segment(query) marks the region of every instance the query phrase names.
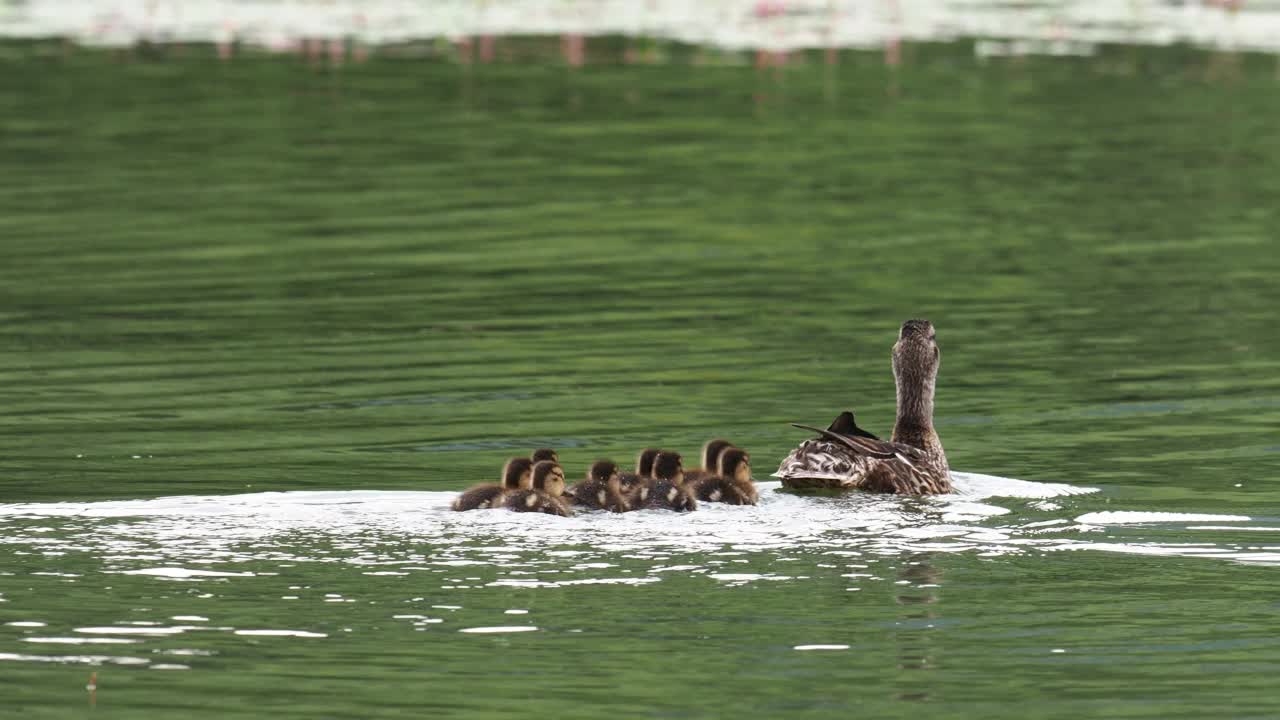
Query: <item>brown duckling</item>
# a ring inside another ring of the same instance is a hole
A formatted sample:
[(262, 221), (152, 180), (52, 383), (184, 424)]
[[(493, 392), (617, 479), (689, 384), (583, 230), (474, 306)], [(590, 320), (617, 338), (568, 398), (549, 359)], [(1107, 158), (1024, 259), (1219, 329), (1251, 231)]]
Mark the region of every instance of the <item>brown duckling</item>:
[(717, 438), (710, 440), (702, 447), (702, 467), (685, 470), (685, 478), (686, 484), (690, 482), (699, 482), (703, 479), (718, 475), (718, 463), (720, 454), (728, 448), (734, 447), (732, 443), (726, 440)]
[(559, 464), (559, 459), (557, 451), (551, 448), (538, 448), (529, 456), (533, 464), (544, 461), (549, 461)]
[(565, 491), (564, 498), (573, 504), (620, 513), (631, 509), (627, 497), (623, 494), (619, 478), (620, 474), (616, 464), (608, 460), (598, 460), (588, 469), (587, 478), (577, 483)]
[(697, 510), (697, 503), (694, 497), (683, 487), (684, 473), (681, 456), (677, 453), (664, 451), (658, 454), (653, 463), (652, 478), (641, 492), (641, 500), (645, 508), (658, 508), (680, 512)]
[(686, 480), (686, 488), (700, 500), (738, 505), (753, 505), (758, 503), (758, 493), (752, 481), (749, 455), (741, 448), (731, 447), (725, 449), (719, 456), (719, 473), (691, 483)]
[(516, 512), (538, 512), (568, 517), (574, 514), (562, 499), (565, 486), (565, 479), (562, 468), (556, 463), (549, 461), (541, 461), (532, 466), (532, 488), (518, 490), (507, 495), (503, 507)]
[(502, 506), (508, 493), (532, 487), (531, 471), (534, 464), (527, 458), (516, 457), (508, 460), (504, 466), (501, 484), (487, 483), (474, 486), (461, 493), (452, 504), (452, 510), (459, 511), (496, 508)]
[(661, 450), (654, 448), (648, 448), (641, 451), (637, 458), (635, 473), (623, 472), (619, 474), (620, 489), (633, 505), (633, 509), (643, 504), (644, 498), (639, 497), (643, 488), (647, 488), (652, 476), (654, 462)]

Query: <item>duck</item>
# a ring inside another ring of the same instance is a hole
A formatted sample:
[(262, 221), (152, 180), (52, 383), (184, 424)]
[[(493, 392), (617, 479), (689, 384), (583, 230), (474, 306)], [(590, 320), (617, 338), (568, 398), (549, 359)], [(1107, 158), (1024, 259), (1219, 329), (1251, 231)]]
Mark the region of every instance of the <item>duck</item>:
[(708, 441), (702, 448), (702, 467), (685, 470), (685, 483), (700, 481), (705, 478), (713, 477), (719, 474), (718, 465), (720, 454), (726, 449), (735, 446), (730, 441), (718, 438)]
[(589, 468), (586, 479), (575, 484), (565, 491), (564, 498), (572, 504), (619, 513), (625, 512), (631, 509), (628, 499), (622, 491), (618, 466), (608, 459), (595, 461)]
[(647, 488), (652, 477), (653, 463), (662, 450), (655, 448), (647, 448), (638, 453), (635, 472), (620, 472), (619, 477), (620, 489), (634, 507), (642, 505), (645, 499), (639, 495)]
[(548, 460), (534, 464), (531, 471), (532, 487), (518, 490), (507, 494), (502, 506), (514, 512), (536, 512), (569, 517), (575, 515), (562, 498), (565, 487), (565, 479), (561, 465)]
[(481, 509), (492, 509), (502, 506), (508, 494), (515, 491), (532, 487), (531, 471), (534, 464), (527, 457), (512, 457), (504, 464), (501, 484), (490, 483), (480, 484), (467, 489), (456, 498), (451, 506), (453, 511), (465, 511)]
[[(891, 354), (896, 387), (897, 411), (892, 437), (887, 441), (792, 423), (796, 427), (817, 432), (820, 437), (804, 441), (783, 460), (774, 476), (780, 479), (784, 488), (796, 490), (834, 489), (905, 495), (949, 494), (952, 488), (946, 455), (933, 424), (934, 401), (940, 354), (934, 326), (927, 320), (913, 319), (903, 323)], [(838, 416), (833, 426), (842, 424)]]
[(727, 447), (719, 455), (718, 473), (693, 480), (685, 480), (685, 487), (699, 500), (737, 505), (756, 505), (759, 497), (751, 477), (750, 459), (747, 452), (737, 447)]
[(560, 461), (557, 451), (551, 448), (540, 448), (533, 451), (530, 457), (532, 463), (536, 463), (544, 461), (550, 461), (558, 464)]
[(665, 451), (659, 453), (654, 459), (651, 477), (640, 493), (640, 501), (644, 507), (673, 510), (678, 512), (693, 511), (697, 509), (697, 502), (694, 496), (683, 487), (684, 475), (681, 456), (676, 452)]

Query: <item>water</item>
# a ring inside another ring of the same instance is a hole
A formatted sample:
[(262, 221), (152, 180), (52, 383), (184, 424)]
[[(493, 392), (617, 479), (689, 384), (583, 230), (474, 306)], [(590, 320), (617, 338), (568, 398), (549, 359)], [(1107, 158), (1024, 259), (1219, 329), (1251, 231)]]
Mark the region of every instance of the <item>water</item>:
[(595, 36), (623, 35), (713, 46), (717, 48), (789, 50), (820, 47), (881, 47), (907, 41), (945, 41), (963, 37), (987, 39), (975, 48), (980, 55), (1016, 53), (1076, 54), (1093, 52), (1095, 43), (1177, 44), (1271, 52), (1280, 51), (1280, 4), (1275, 0), (1126, 0), (1025, 0), (1015, 3), (990, 0), (706, 0), (693, 3), (677, 0), (435, 0), (431, 3), (378, 0), (344, 3), (320, 0), (85, 0), (72, 4), (59, 0), (0, 0), (0, 36), (35, 38), (65, 37), (92, 46), (123, 47), (138, 43), (240, 43), (284, 52), (310, 40), (349, 40), (365, 47), (438, 39), (456, 41), (469, 36), (546, 35), (577, 33)]
[[(0, 690), (4, 717), (220, 717), (538, 716), (919, 715), (946, 717), (1267, 717), (1277, 715), (1279, 499), (1280, 343), (1276, 335), (1278, 99), (1271, 60), (1117, 48), (1091, 60), (973, 64), (965, 47), (911, 47), (896, 74), (870, 55), (759, 76), (748, 68), (591, 67), (577, 73), (535, 64), (474, 67), (386, 60), (328, 75), (282, 60), (127, 59), (23, 45), (0, 47), (0, 225), (7, 261), (0, 265)], [(868, 428), (886, 432), (894, 409), (888, 353), (900, 321), (930, 317), (943, 352), (937, 420), (960, 490), (946, 499), (797, 498), (765, 482), (760, 507), (559, 519), (442, 511), (453, 491), (495, 476), (505, 456), (553, 444), (574, 476), (599, 455), (622, 459), (655, 442), (693, 453), (707, 437), (724, 434), (750, 450), (760, 479), (801, 438), (788, 422), (823, 423), (849, 405)]]

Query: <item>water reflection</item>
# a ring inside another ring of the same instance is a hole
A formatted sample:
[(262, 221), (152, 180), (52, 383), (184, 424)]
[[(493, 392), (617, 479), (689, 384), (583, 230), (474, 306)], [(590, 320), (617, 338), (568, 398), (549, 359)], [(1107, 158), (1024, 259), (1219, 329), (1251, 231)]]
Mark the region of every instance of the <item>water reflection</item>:
[[(936, 667), (933, 638), (938, 611), (934, 606), (938, 602), (943, 572), (931, 562), (933, 553), (912, 553), (904, 559), (897, 573), (899, 590), (895, 596), (896, 603), (901, 607), (900, 621), (892, 637), (898, 648), (898, 668), (905, 671), (931, 670)], [(901, 678), (906, 687), (897, 694), (897, 699), (922, 702), (930, 699), (929, 682), (909, 671)]]

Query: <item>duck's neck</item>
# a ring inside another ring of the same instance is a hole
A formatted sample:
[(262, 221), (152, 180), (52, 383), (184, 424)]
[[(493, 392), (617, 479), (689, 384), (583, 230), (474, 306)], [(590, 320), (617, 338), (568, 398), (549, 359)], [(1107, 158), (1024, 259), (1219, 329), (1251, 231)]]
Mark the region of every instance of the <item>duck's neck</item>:
[(896, 382), (897, 392), (897, 417), (892, 437), (893, 441), (928, 450), (941, 451), (941, 443), (933, 426), (934, 394), (934, 378), (910, 378), (898, 377)]

